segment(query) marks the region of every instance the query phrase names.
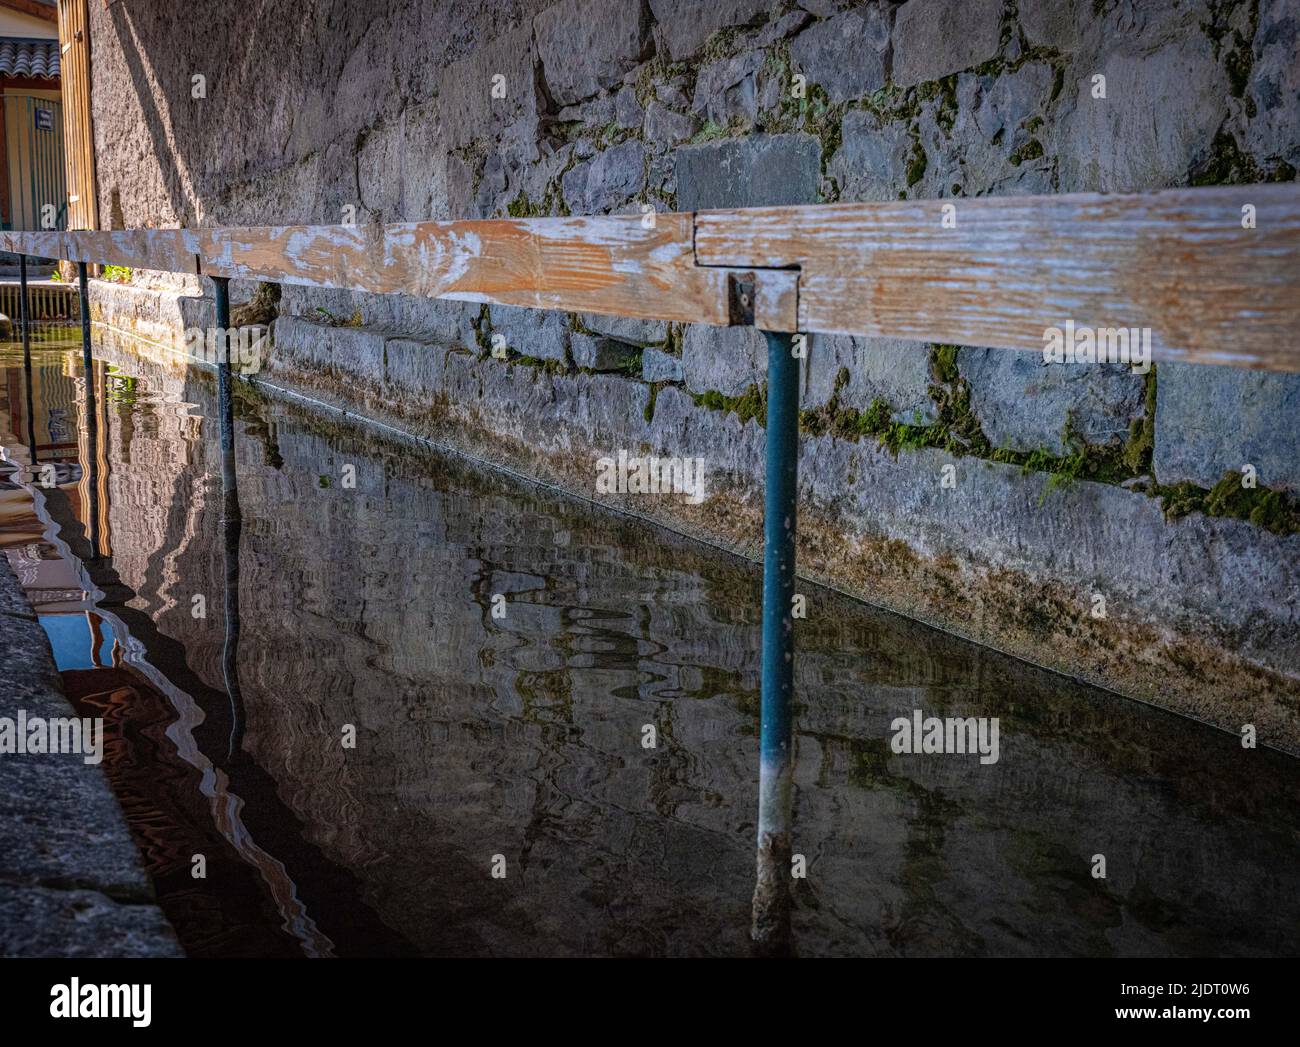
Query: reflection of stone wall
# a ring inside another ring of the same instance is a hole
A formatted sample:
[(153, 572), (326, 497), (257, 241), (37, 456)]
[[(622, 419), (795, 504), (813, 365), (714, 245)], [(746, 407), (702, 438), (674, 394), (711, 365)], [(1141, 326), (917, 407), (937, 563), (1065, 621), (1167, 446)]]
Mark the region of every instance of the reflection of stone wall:
[[(242, 524), (241, 677), (248, 718), (245, 747), (270, 774), (312, 843), (362, 881), (364, 899), (393, 927), (430, 952), (733, 952), (745, 948), (756, 784), (758, 577), (753, 567), (554, 494), (482, 473), (250, 394), (237, 427)], [(1269, 751), (1248, 752), (1208, 729), (1087, 689), (928, 629), (819, 592), (800, 628), (796, 849), (808, 855), (811, 878), (800, 887), (799, 937), (809, 953), (1234, 953), (1294, 951), (1299, 923), (1291, 866), (1299, 800), (1290, 762)], [(114, 564), (208, 683), (220, 687), (219, 613), (195, 622), (184, 603), (157, 599), (172, 576), (218, 597), (221, 574), (216, 428), (204, 422), (183, 452), (168, 426), (136, 428), (131, 463), (114, 478), (113, 532), (159, 535), (151, 556), (118, 555)], [(990, 768), (956, 757), (895, 757), (887, 747), (889, 721), (918, 707), (937, 714), (1000, 716), (1002, 761)], [(211, 376), (122, 358), (154, 391), (213, 417)], [(144, 476), (173, 499), (160, 510), (125, 493)], [(1110, 879), (1099, 885), (1086, 874), (1093, 853), (1107, 853)], [(638, 744), (644, 723), (657, 725), (661, 746), (649, 752)], [(490, 617), (491, 595), (509, 594), (507, 618)], [(338, 744), (345, 723), (358, 726), (357, 750)], [(495, 853), (509, 862), (505, 881), (488, 878)], [(356, 466), (355, 490), (340, 483), (347, 464)], [(288, 869), (309, 892), (310, 870)]]
[[(121, 3), (92, 11), (100, 212), (118, 224), (340, 222), (352, 207), (361, 222), (809, 202), (1142, 189), (1294, 178), (1300, 159), (1297, 26), (1286, 0), (1232, 3), (917, 0), (787, 5), (650, 0), (424, 4), (368, 1), (330, 4), (306, 19), (297, 6), (210, 4), (200, 25)], [(1296, 515), (1263, 496), (1300, 493), (1296, 416), (1300, 378), (1166, 364), (1152, 383), (1118, 368), (1045, 368), (1035, 355), (815, 336), (804, 382), (805, 569), (843, 588), (1020, 655), (1231, 727), (1255, 721), (1280, 745), (1297, 745)], [(624, 448), (706, 456), (716, 496), (694, 515), (674, 505), (634, 506), (721, 542), (754, 547), (762, 431), (749, 421), (766, 373), (757, 333), (286, 287), (269, 373), (591, 494), (591, 457)], [(166, 342), (208, 315), (191, 282), (182, 298), (110, 286), (96, 289), (98, 318)], [(956, 433), (947, 450), (878, 450), (883, 428), (903, 421), (928, 441)], [(1263, 484), (1249, 506), (1219, 482), (1249, 462)], [(503, 334), (519, 361), (509, 368), (482, 355), (490, 335)], [(940, 493), (939, 468), (957, 463), (959, 491)], [(1107, 598), (1108, 621), (1091, 619), (1094, 592)], [(1053, 476), (1096, 475), (1061, 493)], [(807, 98), (790, 97), (794, 75), (807, 77)], [(505, 76), (506, 97), (489, 97), (494, 75)], [(1092, 97), (1094, 75), (1106, 76), (1106, 99)]]

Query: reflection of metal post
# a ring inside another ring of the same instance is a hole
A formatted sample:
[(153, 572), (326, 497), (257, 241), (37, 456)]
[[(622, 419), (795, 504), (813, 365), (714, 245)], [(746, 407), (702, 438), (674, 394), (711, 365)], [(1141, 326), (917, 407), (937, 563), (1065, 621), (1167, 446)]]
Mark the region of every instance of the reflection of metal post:
[(239, 683), (237, 661), (240, 626), (239, 601), (239, 550), (242, 527), (235, 470), (233, 393), (230, 360), (229, 279), (213, 276), (214, 291), (218, 386), (218, 406), (223, 492), (223, 512), (222, 519), (225, 575), (224, 592), (225, 629), (222, 665), (224, 682), (231, 704), (232, 721), (228, 757), (232, 759), (240, 748), (244, 724), (242, 696)]
[(20, 253), (20, 324), (24, 363), (24, 373), (26, 389), (26, 401), (29, 455), (32, 480), (35, 481), (38, 455), (35, 431), (33, 378), (29, 325), (27, 269), (27, 256)]
[(765, 332), (768, 347), (762, 651), (760, 774), (756, 885), (753, 901), (752, 937), (759, 944), (779, 948), (789, 943), (791, 884), (793, 637), (792, 603), (794, 594), (797, 487), (799, 365), (790, 335)]
[(100, 551), (99, 508), (98, 418), (91, 346), (91, 327), (88, 297), (88, 265), (82, 260), (78, 265), (81, 326), (82, 331), (83, 368), (86, 390), (86, 411), (89, 507), (91, 560), (97, 559)]
[(27, 258), (26, 254), (20, 254), (20, 319), (21, 335), (25, 352), (29, 349), (28, 314), (28, 291)]

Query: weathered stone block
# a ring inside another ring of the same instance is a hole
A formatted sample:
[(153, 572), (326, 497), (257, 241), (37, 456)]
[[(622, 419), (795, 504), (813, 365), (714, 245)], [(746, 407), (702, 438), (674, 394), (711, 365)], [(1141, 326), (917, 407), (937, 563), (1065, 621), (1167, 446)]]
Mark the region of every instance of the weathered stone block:
[(519, 307), (494, 305), (490, 309), (491, 336), (505, 335), (508, 349), (525, 356), (564, 362), (569, 345), (569, 330), (562, 314)]
[(481, 169), (478, 188), (475, 197), (476, 212), (485, 217), (494, 216), (498, 210), (498, 203), (505, 194), (507, 186), (507, 174), (503, 159), (498, 152), (492, 152), (486, 158)]
[(282, 289), (280, 312), (282, 317), (299, 316), (311, 320), (321, 320), (317, 310), (322, 309), (337, 317), (350, 318), (359, 312), (365, 325), (421, 339), (474, 347), (476, 339), (473, 324), (480, 312), (480, 304), (407, 295), (383, 295), (339, 289), (322, 289), (286, 284)]
[(626, 203), (643, 188), (644, 147), (638, 140), (629, 140), (597, 154), (591, 161), (573, 167), (564, 178), (561, 186), (566, 202), (574, 213), (593, 214), (608, 212)]
[(1087, 0), (1033, 0), (1018, 7), (1019, 20), (1029, 45), (1049, 47), (1066, 52), (1075, 50), (1079, 45), (1082, 32), (1092, 12)]
[(328, 369), (335, 373), (366, 384), (377, 385), (383, 378), (385, 335), (377, 330), (360, 327), (334, 326), (298, 317), (281, 316), (273, 324), (274, 353), (278, 357), (286, 357), (299, 369)]
[[(1212, 142), (1228, 115), (1229, 84), (1211, 43), (1200, 30), (1189, 30), (1155, 50), (1121, 42), (1104, 49), (1086, 66), (1076, 61), (1067, 71), (1066, 90), (1072, 101), (1060, 121), (1045, 128), (1044, 144), (1059, 157), (1060, 191), (1145, 191), (1186, 184), (1191, 170), (1209, 158)], [(1093, 74), (1105, 75), (1106, 98), (1092, 98)]]
[(640, 351), (637, 347), (611, 338), (575, 333), (571, 337), (573, 363), (579, 367), (595, 371), (612, 372), (616, 371), (627, 372), (638, 362)]
[(686, 390), (671, 385), (662, 388), (657, 396), (649, 434), (654, 446), (669, 454), (704, 457), (708, 489), (714, 490), (721, 480), (729, 479), (750, 488), (763, 477), (765, 435), (762, 426), (754, 418), (742, 423), (735, 413), (699, 408)]
[(0, 955), (7, 957), (47, 957), (59, 956), (102, 959), (150, 957), (184, 957), (184, 953), (162, 911), (155, 904), (121, 903), (95, 890), (59, 889), (35, 886), (7, 886), (0, 898)]
[(847, 200), (893, 200), (908, 186), (908, 168), (914, 149), (913, 140), (904, 124), (896, 121), (882, 122), (874, 113), (854, 109), (844, 116), (842, 124), (842, 143), (828, 167), (828, 172), (840, 186), (841, 198)]
[(1128, 438), (1130, 421), (1143, 415), (1145, 379), (1124, 364), (1045, 364), (1040, 354), (981, 348), (965, 347), (958, 353), (958, 370), (969, 386), (971, 411), (978, 417), (985, 434), (994, 446), (1024, 452), (1042, 449), (1061, 457), (1074, 450), (1066, 440), (1067, 428), (1090, 445), (1121, 444)]
[(866, 410), (879, 398), (893, 407), (893, 420), (927, 425), (936, 419), (936, 408), (930, 396), (930, 348), (928, 344), (837, 335), (813, 334), (810, 339), (801, 400), (801, 407), (815, 409), (828, 403), (835, 394), (841, 371), (847, 371), (847, 381), (838, 389), (838, 404), (843, 407)]
[(690, 101), (685, 92), (687, 85), (686, 79), (681, 76), (677, 76), (667, 81), (656, 83), (654, 89), (656, 98), (665, 105), (674, 109), (684, 109), (689, 106)]
[(1252, 45), (1253, 57), (1248, 88), (1249, 98), (1255, 103), (1256, 115), (1249, 123), (1245, 144), (1266, 163), (1288, 162), (1294, 167), (1300, 167), (1300, 11), (1292, 0), (1262, 0), (1259, 9), (1259, 26)]
[(698, 74), (692, 108), (707, 121), (719, 125), (726, 125), (734, 118), (751, 122), (756, 119), (759, 111), (758, 74), (764, 63), (764, 54), (759, 51), (750, 51), (720, 59), (703, 67)]
[(399, 213), (403, 221), (447, 220), (449, 216), (447, 205), (447, 155), (442, 145), (444, 135), (436, 102), (409, 107), (402, 115), (401, 191)]
[(653, 100), (646, 106), (644, 125), (644, 134), (647, 142), (660, 147), (672, 146), (691, 137), (699, 127), (699, 121), (694, 115), (674, 111), (657, 100)]
[(620, 128), (633, 128), (641, 125), (644, 117), (644, 111), (637, 99), (635, 89), (630, 86), (626, 86), (619, 90), (615, 99), (615, 121)]
[(790, 54), (795, 70), (822, 87), (834, 103), (868, 96), (885, 85), (886, 79), (885, 59), (890, 37), (890, 23), (883, 7), (876, 6), (864, 12), (850, 11), (812, 25), (799, 34), (790, 44)]
[(466, 220), (483, 217), (478, 211), (475, 201), (473, 187), (474, 175), (468, 164), (459, 156), (449, 155), (446, 161), (447, 195), (447, 213), (450, 220)]
[(736, 25), (754, 25), (764, 21), (773, 5), (768, 0), (650, 0), (650, 7), (657, 24), (657, 29), (671, 59), (680, 60), (690, 56), (719, 28)]
[(642, 0), (560, 0), (537, 15), (534, 21), (537, 45), (549, 93), (558, 104), (565, 105), (580, 101), (616, 84), (646, 56), (650, 47), (649, 23), (643, 18)]
[(644, 346), (664, 342), (668, 336), (668, 322), (664, 321), (605, 315), (601, 314), (580, 314), (581, 323), (589, 330), (597, 334), (604, 335), (633, 345)]
[(1000, 25), (1003, 6), (1001, 0), (910, 0), (897, 12), (893, 34), (893, 81), (900, 86), (908, 86), (937, 79), (981, 64), (997, 55), (1000, 39)]
[(1158, 365), (1156, 422), (1153, 466), (1158, 483), (1169, 484), (1187, 481), (1210, 489), (1229, 471), (1238, 472), (1244, 464), (1254, 465), (1259, 485), (1300, 492), (1300, 375), (1271, 373), (1216, 366), (1163, 363)]
[[(812, 17), (807, 11), (796, 9), (787, 12), (764, 25), (753, 34), (754, 44), (761, 49), (766, 49), (776, 42), (792, 37), (812, 21)], [(885, 36), (887, 41), (889, 33), (886, 26)]]
[(1050, 193), (1054, 159), (1043, 147), (1041, 131), (1054, 83), (1054, 69), (1046, 63), (1029, 62), (1014, 70), (998, 76), (964, 73), (957, 76), (955, 114), (950, 101), (941, 94), (923, 104), (917, 127), (927, 160), (923, 178), (913, 191), (915, 196), (926, 197), (953, 195), (955, 184), (961, 187), (963, 195)]
[(680, 382), (683, 378), (682, 359), (654, 347), (648, 347), (642, 353), (642, 379), (647, 382), (659, 382), (663, 381)]
[(400, 121), (389, 121), (374, 128), (366, 137), (357, 154), (357, 176), (361, 206), (380, 222), (396, 220), (402, 192), (401, 177), (404, 154), (404, 142)]
[[(475, 140), (500, 137), (512, 125), (522, 121), (535, 128), (538, 116), (533, 67), (533, 36), (531, 24), (525, 25), (472, 49), (465, 57), (447, 66), (439, 79), (439, 120), (445, 131), (447, 149), (457, 149)], [(493, 88), (498, 85), (500, 97), (493, 97)]]
[(746, 327), (717, 327), (693, 325), (686, 328), (683, 344), (682, 371), (687, 388), (696, 393), (716, 391), (728, 396), (736, 396), (755, 384), (765, 380), (767, 351), (765, 340), (757, 330)]
[(679, 206), (681, 210), (814, 203), (819, 199), (821, 145), (812, 135), (801, 134), (756, 135), (741, 139), (727, 139), (678, 149), (676, 164)]
[(447, 349), (445, 345), (405, 338), (391, 338), (386, 342), (385, 390), (397, 401), (407, 398), (425, 402), (444, 391), (444, 374)]

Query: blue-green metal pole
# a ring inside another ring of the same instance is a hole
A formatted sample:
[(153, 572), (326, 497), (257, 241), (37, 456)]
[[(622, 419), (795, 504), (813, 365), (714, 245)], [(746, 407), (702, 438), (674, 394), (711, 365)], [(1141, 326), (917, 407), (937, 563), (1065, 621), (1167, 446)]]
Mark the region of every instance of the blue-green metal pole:
[(92, 366), (91, 349), (91, 325), (88, 296), (88, 266), (86, 262), (78, 262), (78, 273), (80, 308), (80, 314), (82, 333), (83, 363), (86, 373), (90, 372)]
[(238, 653), (240, 633), (239, 587), (240, 583), (239, 554), (242, 526), (236, 479), (233, 392), (230, 358), (230, 341), (229, 279), (222, 277), (212, 277), (214, 292), (218, 386), (218, 407), (223, 493), (224, 584), (223, 589), (225, 627), (222, 660), (223, 679), (231, 705), (231, 730), (228, 746), (228, 759), (232, 760), (241, 749), (244, 722), (242, 696), (238, 675)]
[(792, 335), (765, 332), (768, 347), (765, 492), (759, 812), (757, 842), (757, 875), (753, 906), (752, 938), (761, 944), (780, 944), (789, 938), (793, 748), (792, 723), (794, 649), (792, 607), (795, 584), (795, 543), (797, 523), (797, 484), (799, 361), (794, 357)]
[(238, 513), (234, 455), (233, 395), (230, 364), (230, 342), (229, 279), (222, 277), (212, 277), (214, 292), (218, 382), (218, 406), (222, 461), (223, 488), (226, 496), (227, 516), (232, 507)]
[(20, 253), (20, 319), (21, 335), (25, 353), (29, 351), (29, 338), (28, 291), (27, 256)]

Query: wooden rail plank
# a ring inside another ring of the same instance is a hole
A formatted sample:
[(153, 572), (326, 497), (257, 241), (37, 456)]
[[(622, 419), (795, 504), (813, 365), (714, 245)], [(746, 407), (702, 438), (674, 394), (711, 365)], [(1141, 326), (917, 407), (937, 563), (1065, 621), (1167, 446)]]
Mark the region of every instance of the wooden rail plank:
[(198, 272), (197, 246), (200, 238), (195, 231), (176, 229), (139, 229), (112, 231), (24, 232), (0, 231), (0, 249), (34, 256), (97, 264), (108, 264), (192, 275)]
[(386, 293), (402, 293), (536, 308), (710, 324), (730, 323), (729, 281), (733, 275), (747, 276), (755, 285), (754, 321), (771, 329), (794, 330), (797, 273), (732, 273), (695, 264), (692, 214), (659, 214), (649, 223), (637, 215), (358, 226), (309, 226), (46, 233), (0, 233), (2, 249), (93, 263)]
[[(1300, 185), (1290, 183), (1124, 195), (1089, 194), (787, 207), (642, 216), (567, 217), (389, 225), (130, 230), (107, 232), (0, 232), (0, 248), (29, 254), (141, 268), (654, 319), (715, 324), (750, 323), (767, 330), (842, 333), (1041, 351), (1048, 328), (1149, 329), (1153, 358), (1300, 372)], [(1254, 228), (1242, 223), (1245, 205), (1253, 207)], [(749, 289), (739, 308), (736, 290)]]
[(311, 286), (348, 287), (375, 293), (404, 293), (539, 308), (688, 322), (727, 324), (726, 273), (696, 266), (692, 252), (693, 220), (690, 214), (666, 214), (644, 224), (640, 215), (402, 224), (381, 227), (331, 226), (202, 231), (199, 252), (205, 274), (282, 280)]
[[(798, 329), (1041, 351), (1046, 329), (1073, 323), (1092, 328), (1151, 328), (1152, 358), (1300, 372), (1300, 185), (1281, 184), (1178, 190), (1141, 195), (1082, 194), (1011, 198), (982, 198), (699, 212), (696, 231), (697, 259), (706, 266), (799, 266)], [(1255, 228), (1243, 228), (1244, 205), (1254, 207)], [(945, 205), (951, 205), (955, 228), (944, 227)]]

